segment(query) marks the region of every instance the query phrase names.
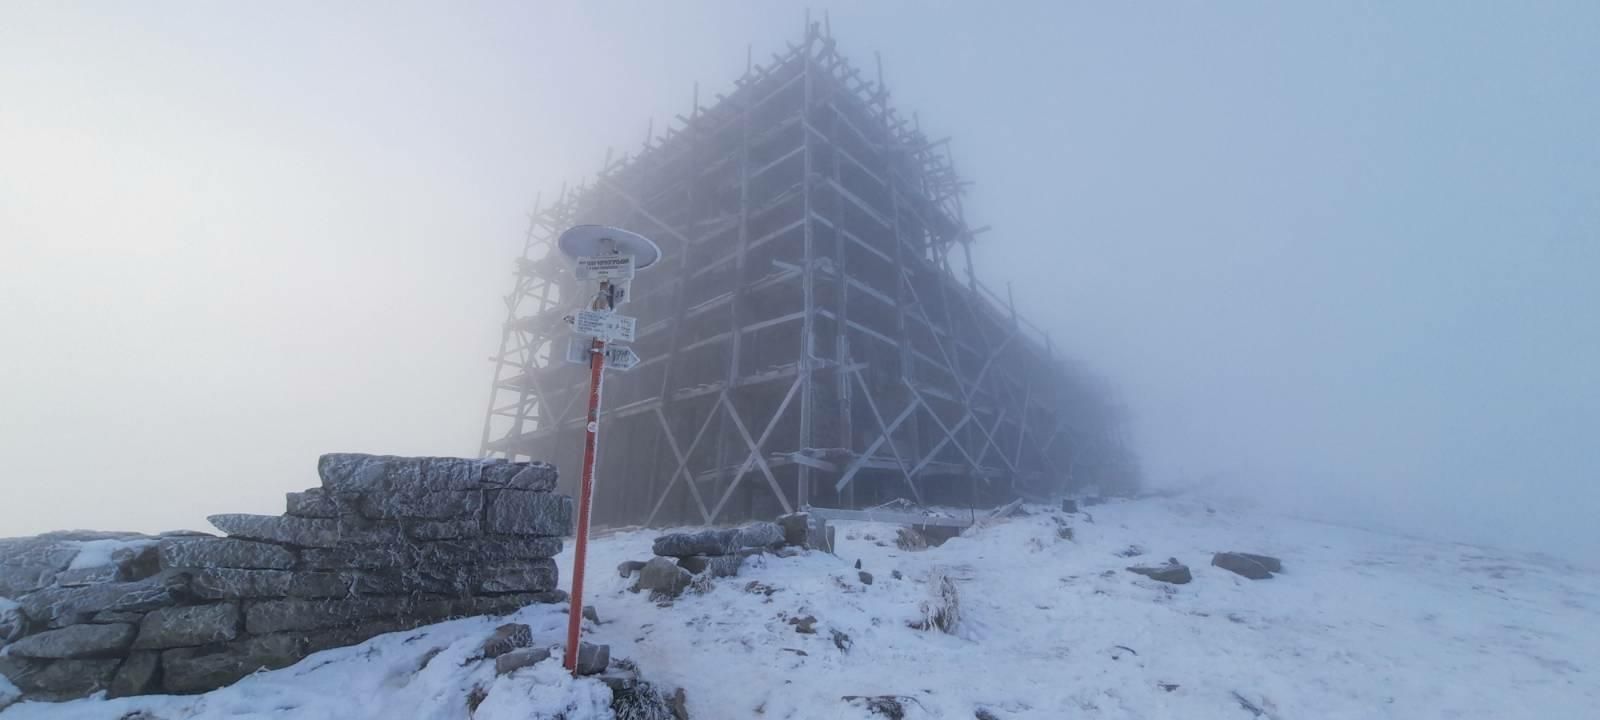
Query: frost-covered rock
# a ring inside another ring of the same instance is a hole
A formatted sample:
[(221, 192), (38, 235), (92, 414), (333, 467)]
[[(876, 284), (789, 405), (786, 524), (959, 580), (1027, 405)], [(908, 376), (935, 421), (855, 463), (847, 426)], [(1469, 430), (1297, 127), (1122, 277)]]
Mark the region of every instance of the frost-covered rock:
[(495, 658), (496, 675), (505, 675), (520, 669), (533, 666), (550, 658), (552, 653), (547, 648), (524, 648), (500, 655)]
[(1211, 562), (1213, 566), (1228, 570), (1244, 577), (1255, 580), (1273, 578), (1273, 573), (1282, 571), (1281, 561), (1274, 557), (1247, 553), (1229, 552), (1215, 554)]
[(19, 601), (23, 612), (30, 620), (53, 628), (87, 622), (97, 613), (104, 611), (128, 612), (149, 610), (178, 603), (183, 591), (182, 577), (153, 577), (142, 581), (107, 583), (70, 588), (58, 587), (47, 588), (25, 596)]
[(271, 544), (239, 539), (202, 536), (163, 538), (159, 545), (160, 562), (164, 568), (229, 568), (252, 569), (291, 569), (296, 561), (295, 554), (285, 548)]
[(531, 628), (527, 625), (520, 623), (508, 623), (497, 627), (490, 637), (484, 640), (479, 651), (482, 657), (488, 659), (494, 659), (520, 648), (525, 648), (532, 644)]
[(41, 537), (32, 538), (14, 538), (0, 539), (0, 597), (19, 598), (22, 594), (50, 585), (58, 573), (66, 569), (79, 552), (78, 544), (71, 541)]
[(286, 493), (286, 514), (299, 517), (328, 519), (340, 516), (340, 505), (334, 498), (319, 487), (307, 489), (306, 491)]
[(638, 584), (639, 589), (651, 591), (652, 595), (659, 594), (668, 597), (675, 597), (681, 594), (693, 580), (691, 573), (680, 567), (667, 557), (656, 557), (646, 563), (640, 573)]
[(259, 670), (282, 668), (299, 661), (308, 652), (305, 638), (291, 634), (279, 634), (196, 648), (181, 648), (164, 651), (161, 655), (162, 687), (167, 693), (190, 693), (208, 690), (229, 684)]
[(133, 648), (141, 650), (160, 649), (201, 645), (232, 640), (237, 637), (240, 623), (239, 607), (231, 602), (206, 605), (164, 608), (152, 611), (143, 618)]
[(108, 689), (108, 697), (115, 698), (146, 694), (160, 689), (156, 683), (160, 660), (160, 654), (154, 651), (132, 652), (118, 668)]
[(1190, 568), (1171, 557), (1167, 562), (1161, 565), (1151, 565), (1133, 566), (1126, 568), (1127, 571), (1142, 575), (1158, 581), (1173, 584), (1188, 584), (1192, 579)]
[(783, 544), (785, 536), (784, 530), (774, 522), (757, 522), (739, 528), (725, 529), (711, 529), (690, 533), (670, 533), (658, 537), (653, 544), (653, 554), (666, 557), (688, 557), (698, 555), (729, 555), (744, 549), (768, 548)]
[(563, 536), (571, 533), (574, 513), (571, 497), (541, 492), (514, 490), (501, 490), (489, 492), (490, 501), (486, 514), (486, 528), (490, 533), (544, 536)]
[(340, 541), (339, 526), (336, 520), (295, 517), (242, 514), (216, 514), (207, 517), (210, 523), (231, 537), (288, 544), (304, 547), (335, 547)]
[(134, 638), (135, 630), (131, 624), (110, 624), (104, 625), (82, 624), (43, 632), (25, 637), (9, 645), (6, 651), (10, 656), (43, 659), (87, 658), (117, 654), (127, 649)]
[(86, 659), (40, 660), (7, 655), (0, 657), (0, 673), (29, 700), (57, 701), (81, 698), (107, 688), (121, 660), (116, 659)]

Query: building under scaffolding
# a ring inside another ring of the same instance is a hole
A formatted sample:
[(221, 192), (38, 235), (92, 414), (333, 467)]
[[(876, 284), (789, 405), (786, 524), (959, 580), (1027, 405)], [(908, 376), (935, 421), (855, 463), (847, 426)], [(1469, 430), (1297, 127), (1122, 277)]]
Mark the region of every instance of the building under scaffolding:
[(617, 224), (653, 238), (665, 253), (661, 262), (634, 281), (632, 301), (621, 310), (638, 318), (637, 369), (607, 373), (594, 513), (597, 525), (712, 523), (776, 515), (805, 505), (855, 509), (902, 497), (916, 502), (986, 505), (1020, 494), (1045, 495), (1094, 478), (1087, 447), (1120, 443), (1108, 412), (1071, 412), (1084, 403), (1106, 404), (1055, 355), (1048, 338), (975, 278), (969, 248), (976, 234), (962, 216), (963, 189), (943, 141), (933, 141), (892, 107), (880, 71), (868, 76), (839, 53), (829, 30), (810, 23), (803, 40), (764, 65), (749, 63), (731, 91), (702, 106), (697, 88), (688, 114), (630, 158), (610, 160), (590, 186), (564, 191), (555, 203), (535, 210), (508, 307), (483, 437), (483, 454), (546, 460), (573, 471), (580, 465), (588, 373), (564, 361), (571, 330), (562, 319), (584, 299), (553, 241), (562, 230), (579, 223)]

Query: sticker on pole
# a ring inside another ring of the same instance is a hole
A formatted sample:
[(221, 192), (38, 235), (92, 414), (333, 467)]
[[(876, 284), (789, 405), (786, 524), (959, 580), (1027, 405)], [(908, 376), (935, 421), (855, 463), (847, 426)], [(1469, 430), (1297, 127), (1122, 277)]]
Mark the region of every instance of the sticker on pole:
[(638, 355), (630, 348), (626, 346), (606, 346), (605, 351), (605, 367), (623, 371), (630, 370), (638, 365), (641, 361)]
[(576, 258), (576, 278), (581, 281), (607, 281), (628, 280), (635, 276), (635, 259), (633, 255), (599, 255), (597, 256), (583, 256)]
[(631, 342), (635, 337), (636, 318), (620, 315), (614, 313), (590, 310), (580, 310), (573, 318), (573, 328), (578, 334), (596, 338), (608, 342), (614, 341)]

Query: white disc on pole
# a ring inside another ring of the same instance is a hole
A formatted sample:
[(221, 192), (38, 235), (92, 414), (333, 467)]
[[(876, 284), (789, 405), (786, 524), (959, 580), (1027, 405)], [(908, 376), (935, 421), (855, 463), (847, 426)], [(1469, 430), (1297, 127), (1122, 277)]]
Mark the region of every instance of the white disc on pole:
[(572, 259), (583, 257), (606, 255), (633, 255), (635, 269), (644, 269), (655, 263), (661, 257), (661, 251), (655, 243), (641, 235), (615, 227), (596, 225), (577, 225), (563, 232), (558, 238), (557, 245), (562, 253)]

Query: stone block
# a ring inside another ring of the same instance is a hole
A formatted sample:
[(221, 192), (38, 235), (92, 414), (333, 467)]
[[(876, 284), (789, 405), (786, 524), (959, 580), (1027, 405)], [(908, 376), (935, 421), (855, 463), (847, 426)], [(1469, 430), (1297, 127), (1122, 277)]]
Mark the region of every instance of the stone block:
[(119, 659), (80, 659), (42, 660), (0, 655), (0, 672), (29, 699), (54, 702), (82, 698), (108, 688), (114, 674), (120, 663)]
[(550, 658), (551, 654), (549, 650), (544, 648), (525, 648), (503, 654), (495, 658), (496, 675), (505, 675), (522, 668), (533, 666)]
[(482, 470), (482, 482), (485, 488), (499, 488), (546, 492), (551, 492), (556, 488), (558, 477), (557, 469), (553, 466), (542, 462), (521, 462), (513, 463), (502, 460), (485, 460)]
[(116, 671), (108, 689), (107, 698), (114, 698), (134, 696), (155, 692), (159, 689), (157, 675), (160, 665), (160, 653), (152, 651), (133, 652), (123, 661)]
[(139, 627), (138, 637), (132, 646), (138, 650), (154, 650), (193, 646), (229, 641), (237, 638), (240, 621), (239, 607), (231, 602), (214, 604), (165, 608), (152, 611), (145, 616)]
[(412, 540), (421, 542), (430, 541), (463, 539), (476, 537), (482, 534), (481, 524), (477, 516), (455, 520), (428, 520), (403, 522), (401, 528), (405, 536)]
[(206, 568), (190, 574), (190, 590), (196, 597), (207, 600), (282, 597), (288, 594), (289, 585), (294, 573), (286, 570), (257, 570), (226, 568)]
[(7, 646), (6, 651), (10, 656), (41, 659), (59, 659), (104, 657), (118, 655), (128, 648), (134, 637), (134, 626), (127, 624), (79, 624), (26, 636)]
[(286, 514), (299, 517), (331, 519), (340, 516), (340, 507), (338, 502), (321, 488), (312, 488), (305, 491), (286, 493)]
[(610, 654), (608, 645), (600, 644), (580, 643), (579, 650), (577, 655), (576, 670), (578, 675), (595, 675), (605, 672), (609, 666)]
[(448, 490), (403, 495), (372, 493), (361, 495), (356, 504), (357, 511), (364, 517), (377, 520), (417, 519), (422, 520), (448, 520), (474, 517), (483, 510), (483, 492), (478, 490)]
[(1135, 566), (1126, 568), (1127, 571), (1142, 575), (1158, 581), (1173, 584), (1187, 584), (1193, 579), (1189, 568), (1174, 559), (1170, 559), (1167, 563), (1157, 566)]
[(803, 547), (807, 545), (811, 514), (804, 512), (796, 512), (779, 517), (776, 522), (783, 531), (784, 541), (786, 545)]
[(57, 574), (54, 580), (55, 585), (63, 587), (75, 587), (116, 581), (119, 576), (119, 568), (113, 564), (99, 566), (64, 570)]
[(337, 520), (288, 516), (240, 514), (218, 514), (209, 516), (207, 521), (231, 537), (280, 543), (304, 547), (334, 547), (339, 543), (340, 535)]
[(680, 567), (668, 557), (656, 557), (649, 561), (641, 571), (638, 585), (640, 589), (649, 591), (653, 594), (659, 593), (668, 597), (677, 597), (692, 581), (692, 576), (688, 570)]
[(248, 604), (245, 611), (245, 630), (254, 636), (283, 632), (317, 630), (352, 625), (359, 621), (384, 616), (400, 616), (411, 609), (412, 601), (405, 597), (383, 596), (357, 596), (339, 599), (282, 599), (255, 601)]
[(0, 539), (0, 597), (17, 598), (24, 594), (50, 585), (58, 573), (66, 569), (79, 552), (77, 545), (70, 541), (37, 537)]
[(392, 456), (378, 456), (356, 453), (332, 453), (322, 455), (318, 462), (318, 471), (324, 491), (336, 494), (387, 493), (414, 491), (420, 487), (422, 464), (421, 458), (407, 458)]
[(1242, 553), (1225, 552), (1214, 554), (1211, 564), (1252, 580), (1269, 579), (1273, 577), (1275, 571), (1281, 571), (1281, 562), (1272, 557)]
[(480, 648), (480, 653), (482, 657), (489, 659), (497, 658), (516, 649), (528, 647), (532, 642), (531, 628), (527, 624), (515, 623), (508, 623), (500, 626), (483, 642)]
[(220, 645), (166, 650), (161, 654), (162, 686), (165, 692), (178, 694), (206, 692), (232, 683), (259, 670), (283, 668), (296, 663), (306, 655), (306, 640), (296, 634), (281, 634), (249, 638)]
[(486, 528), (489, 533), (541, 536), (563, 536), (571, 534), (574, 514), (572, 501), (570, 497), (548, 493), (516, 490), (489, 491), (486, 518)]
[(288, 569), (294, 566), (296, 559), (295, 554), (280, 546), (247, 540), (204, 536), (163, 538), (159, 545), (160, 561), (163, 568), (196, 568)]
[(164, 576), (133, 582), (115, 582), (69, 588), (51, 587), (30, 594), (20, 599), (21, 610), (33, 622), (45, 624), (49, 627), (60, 627), (88, 622), (101, 611), (132, 612), (145, 611), (177, 603), (184, 588), (184, 578), (180, 576)]
[(559, 571), (553, 559), (534, 559), (507, 566), (481, 568), (475, 571), (476, 581), (473, 590), (480, 593), (539, 592), (553, 589), (557, 586)]

